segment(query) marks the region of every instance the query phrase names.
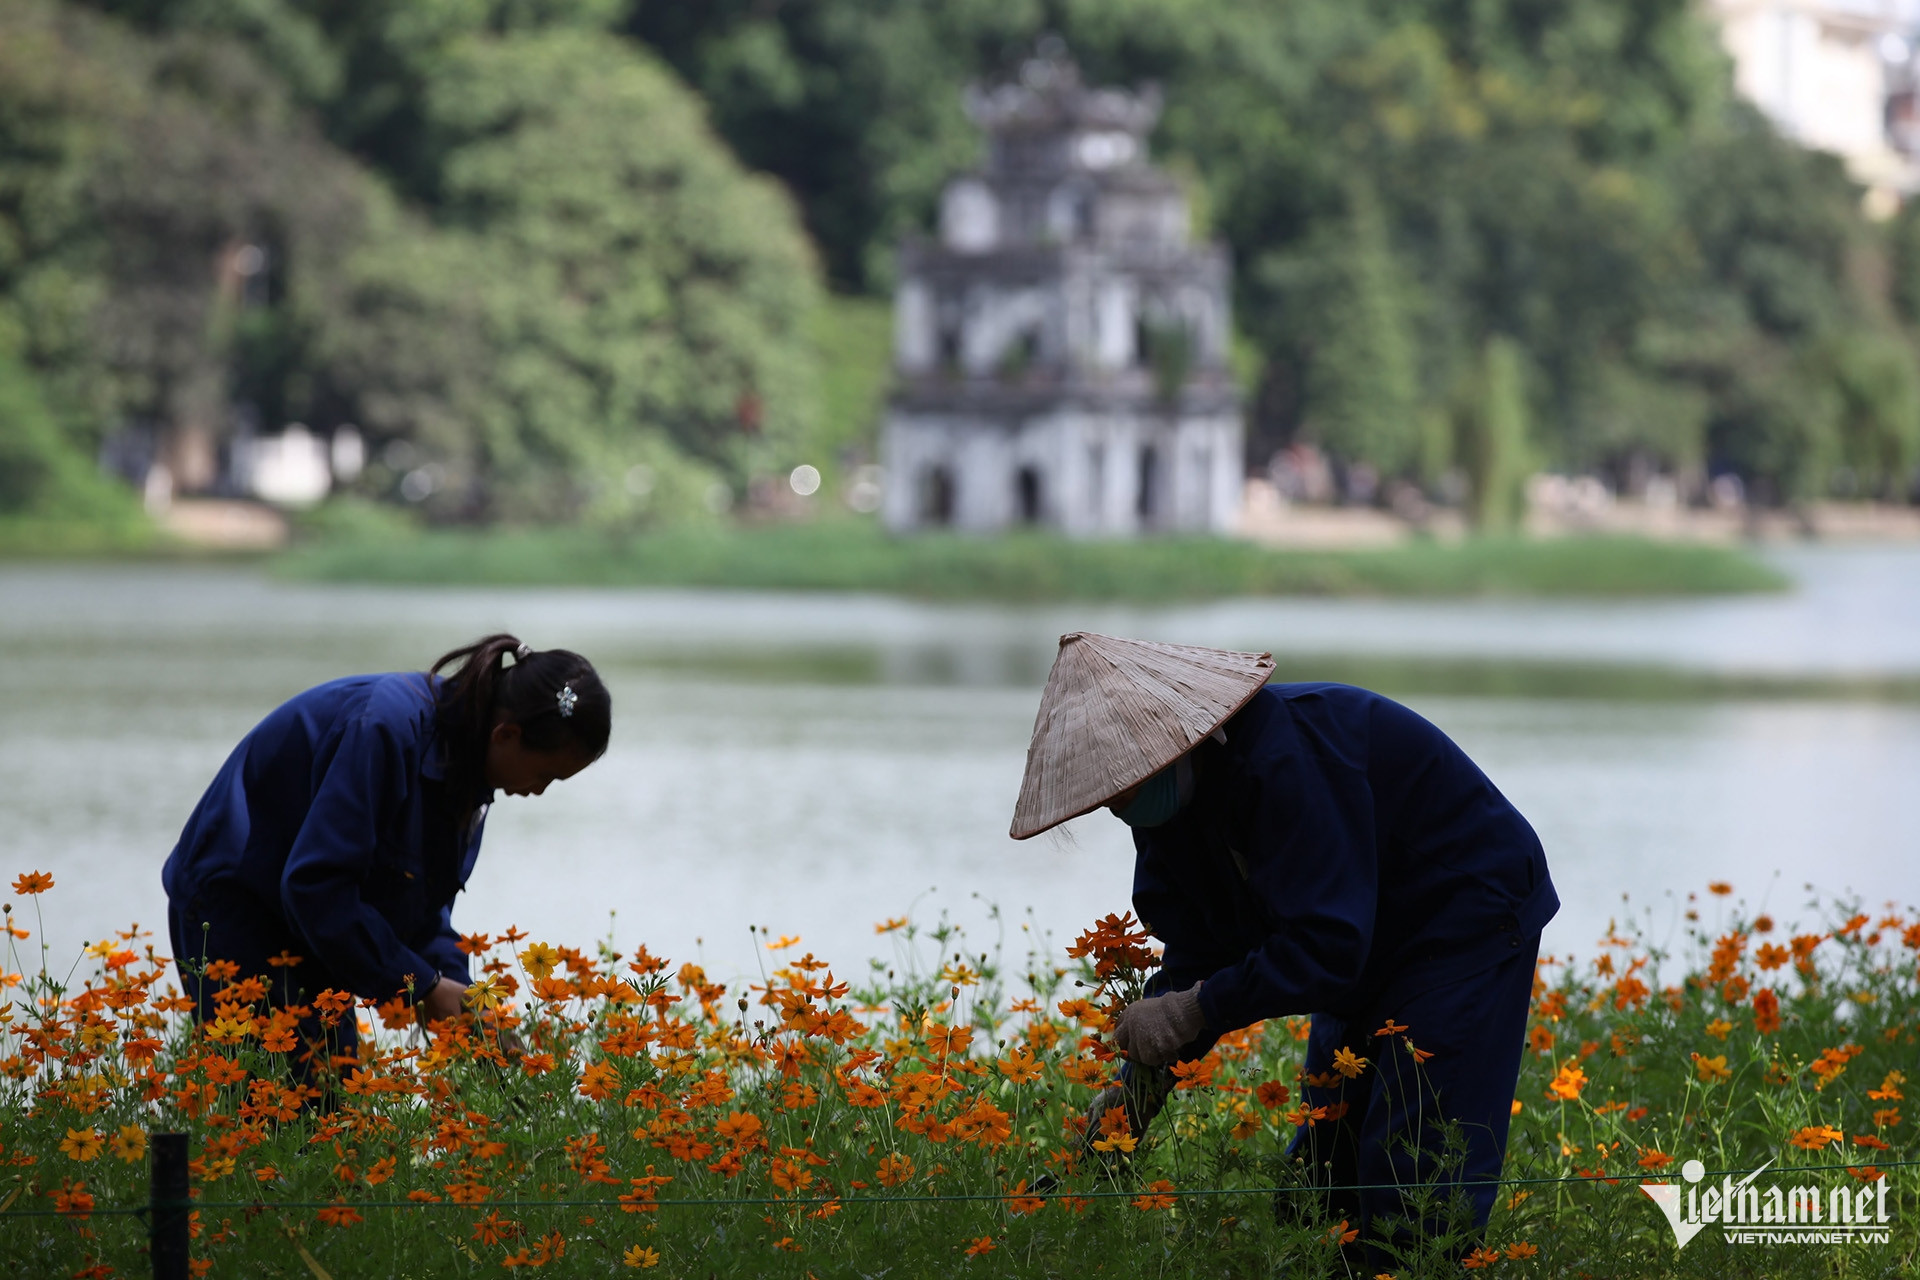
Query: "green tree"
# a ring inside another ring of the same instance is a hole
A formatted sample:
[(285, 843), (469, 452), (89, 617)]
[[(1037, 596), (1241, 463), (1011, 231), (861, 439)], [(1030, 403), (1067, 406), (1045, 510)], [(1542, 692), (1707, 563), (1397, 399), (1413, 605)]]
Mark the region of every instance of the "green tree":
[(1321, 264), (1316, 285), (1303, 300), (1302, 312), (1315, 318), (1307, 389), (1312, 409), (1308, 429), (1338, 457), (1368, 461), (1390, 475), (1415, 470), (1420, 460), (1420, 392), (1414, 345), (1407, 314), (1408, 284), (1395, 260), (1377, 198), (1365, 182), (1355, 182), (1347, 223), (1324, 255), (1312, 255)]
[[(815, 414), (806, 319), (818, 299), (817, 268), (787, 198), (772, 182), (746, 174), (709, 130), (702, 106), (642, 47), (605, 31), (625, 6), (589, 0), (442, 6), (293, 5), (283, 0), (105, 3), (141, 33), (75, 6), (25, 0), (0, 14), (0, 155), (0, 214), (17, 232), (0, 238), (0, 314), (86, 444), (123, 422), (157, 423), (177, 474), (202, 480), (239, 406), (269, 429), (296, 417), (324, 430), (351, 421), (372, 432), (379, 461), (364, 482), (376, 493), (405, 492), (442, 518), (560, 518), (593, 512), (615, 520), (705, 511), (717, 482), (734, 483), (805, 430)], [(359, 147), (376, 175), (337, 144)]]
[(130, 528), (139, 524), (138, 508), (130, 496), (105, 479), (63, 431), (32, 374), (12, 353), (0, 348), (0, 519), (86, 520)]
[[(0, 189), (0, 314), (23, 358), (45, 382), (54, 412), (89, 455), (107, 430), (131, 421), (160, 424), (163, 452), (181, 471), (210, 468), (213, 448), (227, 428), (241, 343), (301, 349), (326, 315), (333, 267), (355, 242), (372, 184), (292, 112), (278, 83), (234, 43), (189, 36), (139, 42), (114, 24), (39, 0), (21, 0), (0, 13), (0, 153), (10, 157)], [(282, 386), (277, 393), (310, 400), (315, 391)], [(303, 413), (306, 403), (273, 406)]]
[(1512, 339), (1496, 336), (1485, 343), (1461, 413), (1462, 453), (1469, 477), (1471, 511), (1475, 527), (1484, 532), (1505, 534), (1514, 530), (1524, 509), (1524, 484), (1532, 464), (1528, 424), (1528, 406), (1521, 349)]
[[(782, 450), (815, 413), (805, 323), (818, 298), (812, 257), (785, 197), (771, 182), (745, 174), (711, 137), (698, 102), (643, 53), (609, 39), (560, 30), (509, 36), (469, 36), (444, 52), (427, 99), (430, 126), (445, 143), (443, 198), (431, 229), (398, 216), (352, 265), (356, 311), (368, 325), (339, 340), (356, 384), (369, 388), (367, 420), (383, 433), (411, 434), (435, 453), (444, 510), (519, 518), (554, 518), (621, 501), (610, 479), (638, 466), (696, 481), (696, 472), (660, 465), (660, 442), (731, 475), (745, 475), (761, 452)], [(429, 324), (428, 351), (399, 346)]]

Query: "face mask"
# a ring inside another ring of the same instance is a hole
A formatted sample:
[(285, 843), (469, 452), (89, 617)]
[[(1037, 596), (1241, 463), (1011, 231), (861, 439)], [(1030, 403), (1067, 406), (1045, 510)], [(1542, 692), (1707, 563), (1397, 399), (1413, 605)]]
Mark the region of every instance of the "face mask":
[(1183, 756), (1173, 764), (1157, 773), (1144, 782), (1133, 799), (1125, 808), (1115, 811), (1115, 815), (1133, 828), (1151, 828), (1163, 825), (1177, 815), (1192, 793), (1192, 771), (1188, 759)]

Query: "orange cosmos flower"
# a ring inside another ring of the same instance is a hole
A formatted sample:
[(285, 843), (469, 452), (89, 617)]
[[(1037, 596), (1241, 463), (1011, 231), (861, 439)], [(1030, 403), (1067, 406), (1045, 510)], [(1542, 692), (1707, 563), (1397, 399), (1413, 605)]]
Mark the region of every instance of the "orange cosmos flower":
[(908, 923), (908, 919), (904, 917), (892, 918), (874, 925), (874, 930), (877, 935), (889, 933), (904, 928)]
[(1859, 1045), (1850, 1045), (1824, 1048), (1808, 1069), (1820, 1079), (1817, 1088), (1823, 1088), (1845, 1071), (1848, 1061), (1862, 1051)]
[(714, 1130), (717, 1136), (737, 1146), (746, 1145), (758, 1139), (763, 1129), (763, 1123), (757, 1116), (747, 1112), (735, 1111), (716, 1123)]
[(623, 1253), (623, 1264), (630, 1268), (650, 1268), (658, 1265), (662, 1256), (654, 1249), (634, 1244)]
[(1144, 1211), (1150, 1211), (1168, 1209), (1174, 1205), (1176, 1197), (1170, 1193), (1175, 1191), (1175, 1185), (1163, 1178), (1150, 1183), (1147, 1189), (1148, 1193), (1133, 1198), (1131, 1202), (1134, 1208)]
[(1092, 1142), (1094, 1150), (1105, 1152), (1119, 1151), (1128, 1154), (1136, 1148), (1137, 1140), (1131, 1135), (1125, 1108), (1121, 1106), (1112, 1106), (1101, 1114), (1099, 1122), (1101, 1136)]
[(1289, 1100), (1290, 1092), (1287, 1086), (1277, 1081), (1265, 1081), (1255, 1089), (1255, 1097), (1261, 1105), (1270, 1109), (1276, 1109), (1284, 1105)]
[(1640, 1167), (1650, 1170), (1656, 1170), (1664, 1167), (1672, 1162), (1673, 1156), (1653, 1148), (1648, 1148), (1642, 1152), (1637, 1162)]
[(60, 1190), (54, 1193), (56, 1212), (60, 1215), (84, 1220), (89, 1217), (94, 1207), (94, 1197), (86, 1191), (84, 1181), (70, 1182), (63, 1180)]
[(1377, 1037), (1395, 1035), (1405, 1032), (1409, 1029), (1407, 1025), (1399, 1024), (1388, 1018), (1383, 1026), (1372, 1033)]
[(1011, 1083), (1018, 1084), (1031, 1083), (1039, 1079), (1042, 1073), (1042, 1068), (1029, 1049), (1016, 1048), (998, 1061), (999, 1070)]
[(1342, 1245), (1353, 1242), (1357, 1237), (1359, 1233), (1357, 1228), (1349, 1228), (1347, 1219), (1343, 1218), (1328, 1230), (1328, 1238), (1331, 1243)]
[(577, 1092), (593, 1101), (603, 1101), (619, 1086), (618, 1070), (611, 1064), (603, 1061), (589, 1064), (583, 1069)]
[(1332, 1065), (1335, 1071), (1349, 1079), (1357, 1078), (1365, 1070), (1369, 1060), (1355, 1055), (1348, 1047), (1342, 1047), (1336, 1051)]
[(784, 1191), (803, 1190), (812, 1184), (815, 1176), (797, 1160), (782, 1156), (769, 1161), (769, 1178), (776, 1187)]
[(1555, 1098), (1565, 1101), (1577, 1100), (1587, 1080), (1586, 1073), (1575, 1063), (1569, 1062), (1559, 1067), (1555, 1077), (1547, 1087), (1546, 1093), (1549, 1098)]
[(1017, 1217), (1037, 1212), (1044, 1208), (1045, 1202), (1042, 1198), (1025, 1194), (1029, 1185), (1028, 1180), (1022, 1179), (1009, 1195), (1008, 1203), (1011, 1210)]
[(50, 873), (34, 871), (20, 874), (12, 884), (16, 895), (27, 896), (37, 895), (54, 887), (54, 880)]
[(1733, 892), (1733, 887), (1730, 883), (1722, 881), (1713, 881), (1708, 884), (1709, 892), (1717, 896), (1727, 896)]
[(320, 1221), (328, 1225), (345, 1228), (360, 1223), (365, 1219), (350, 1206), (337, 1200), (334, 1204), (319, 1209), (316, 1215)]
[(1170, 1070), (1177, 1082), (1175, 1087), (1179, 1090), (1196, 1090), (1212, 1087), (1220, 1063), (1218, 1058), (1211, 1054), (1200, 1060), (1173, 1063)]
[(1900, 1087), (1908, 1078), (1898, 1070), (1888, 1071), (1879, 1088), (1867, 1090), (1867, 1096), (1876, 1101), (1898, 1101), (1904, 1098)]
[(972, 1027), (952, 1027), (928, 1022), (924, 1026), (930, 1051), (942, 1057), (964, 1055), (971, 1043)]
[(1845, 1135), (1841, 1130), (1823, 1125), (1814, 1125), (1802, 1128), (1789, 1138), (1790, 1144), (1803, 1150), (1820, 1150), (1832, 1143), (1837, 1143), (1843, 1140)]
[(1756, 1032), (1761, 1035), (1771, 1035), (1779, 1030), (1781, 1022), (1778, 998), (1771, 988), (1762, 988), (1755, 992), (1752, 1005)]
[(1695, 1052), (1690, 1055), (1698, 1077), (1704, 1083), (1713, 1084), (1730, 1080), (1733, 1072), (1728, 1068), (1725, 1054), (1707, 1057)]
[(1526, 1242), (1515, 1242), (1506, 1248), (1506, 1257), (1511, 1260), (1518, 1260), (1535, 1256), (1539, 1253), (1538, 1247)]
[(988, 1236), (982, 1236), (972, 1241), (965, 1250), (966, 1256), (971, 1257), (982, 1255), (991, 1252), (996, 1247), (992, 1237)]
[(235, 1061), (210, 1054), (203, 1063), (208, 1080), (216, 1084), (230, 1084), (242, 1082), (248, 1074), (246, 1068)]
[(912, 1177), (915, 1170), (914, 1162), (904, 1154), (891, 1153), (881, 1158), (876, 1171), (876, 1176), (881, 1185), (888, 1187), (899, 1185)]
[(1498, 1251), (1487, 1248), (1477, 1248), (1461, 1261), (1464, 1269), (1482, 1269), (1490, 1267), (1501, 1260), (1502, 1255)]

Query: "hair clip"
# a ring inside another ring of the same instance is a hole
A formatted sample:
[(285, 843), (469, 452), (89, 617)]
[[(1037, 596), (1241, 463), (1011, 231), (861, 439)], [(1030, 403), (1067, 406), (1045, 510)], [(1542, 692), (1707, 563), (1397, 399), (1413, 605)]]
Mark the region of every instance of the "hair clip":
[(578, 700), (578, 694), (568, 685), (563, 685), (557, 694), (557, 706), (558, 714), (563, 718), (570, 718)]
[(523, 642), (516, 645), (514, 652), (515, 661), (524, 661), (530, 657), (532, 653), (531, 647)]

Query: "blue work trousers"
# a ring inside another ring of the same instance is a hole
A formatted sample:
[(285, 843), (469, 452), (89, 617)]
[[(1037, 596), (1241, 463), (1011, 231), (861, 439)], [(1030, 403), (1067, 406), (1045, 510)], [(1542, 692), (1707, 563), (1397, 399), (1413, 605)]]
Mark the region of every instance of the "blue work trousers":
[[(1316, 1185), (1373, 1189), (1329, 1194), (1330, 1211), (1361, 1230), (1361, 1240), (1408, 1240), (1411, 1232), (1430, 1236), (1462, 1222), (1448, 1220), (1448, 1202), (1464, 1193), (1475, 1237), (1484, 1228), (1497, 1197), (1531, 1000), (1538, 946), (1537, 935), (1491, 969), (1405, 999), (1353, 1023), (1324, 1013), (1313, 1016), (1305, 1061), (1307, 1075), (1339, 1079), (1334, 1087), (1306, 1086), (1302, 1099), (1312, 1107), (1327, 1107), (1338, 1116), (1299, 1127), (1287, 1153), (1307, 1161)], [(1357, 1077), (1348, 1080), (1335, 1067), (1335, 1054), (1344, 1047), (1369, 1061)], [(1436, 1194), (1424, 1212), (1408, 1192), (1423, 1185)], [(1407, 1030), (1381, 1036), (1389, 1020)], [(1418, 1061), (1409, 1046), (1433, 1056)], [(1388, 1261), (1374, 1249), (1371, 1260)]]

